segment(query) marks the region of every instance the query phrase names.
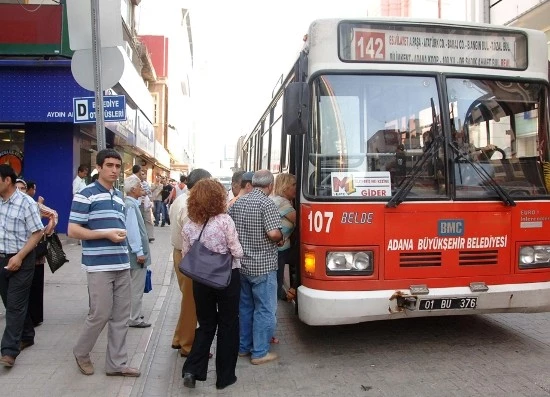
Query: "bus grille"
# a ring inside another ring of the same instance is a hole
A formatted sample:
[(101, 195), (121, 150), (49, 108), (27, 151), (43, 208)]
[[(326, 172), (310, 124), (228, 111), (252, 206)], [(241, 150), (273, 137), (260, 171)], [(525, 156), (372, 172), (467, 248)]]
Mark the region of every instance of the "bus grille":
[(498, 250), (486, 250), (484, 251), (461, 251), (459, 254), (459, 266), (482, 265), (498, 265)]
[(400, 267), (424, 267), (441, 266), (441, 260), (442, 256), (441, 252), (429, 252), (425, 253), (400, 253)]

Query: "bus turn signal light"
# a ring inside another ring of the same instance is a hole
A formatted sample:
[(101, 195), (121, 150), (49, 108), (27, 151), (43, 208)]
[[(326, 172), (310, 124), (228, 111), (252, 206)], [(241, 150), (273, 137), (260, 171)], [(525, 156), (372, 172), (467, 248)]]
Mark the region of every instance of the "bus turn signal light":
[(304, 256), (304, 269), (307, 274), (311, 276), (315, 273), (315, 253), (313, 252), (306, 252)]

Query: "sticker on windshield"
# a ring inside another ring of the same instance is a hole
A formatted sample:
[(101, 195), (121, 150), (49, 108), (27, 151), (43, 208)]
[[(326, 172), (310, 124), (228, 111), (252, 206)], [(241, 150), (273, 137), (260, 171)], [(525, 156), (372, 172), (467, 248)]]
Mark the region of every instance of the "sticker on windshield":
[(374, 197), (391, 197), (391, 181), (390, 172), (384, 171), (380, 172), (331, 172), (332, 192), (332, 196), (345, 196)]

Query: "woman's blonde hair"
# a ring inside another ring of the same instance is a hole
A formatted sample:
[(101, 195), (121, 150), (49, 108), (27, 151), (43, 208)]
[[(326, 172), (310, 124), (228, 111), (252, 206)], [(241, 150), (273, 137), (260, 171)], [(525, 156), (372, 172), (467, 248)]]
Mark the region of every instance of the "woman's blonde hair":
[(287, 188), (296, 182), (296, 178), (293, 174), (287, 173), (282, 173), (277, 175), (274, 188), (274, 191), (273, 191), (275, 195), (284, 197), (284, 193)]

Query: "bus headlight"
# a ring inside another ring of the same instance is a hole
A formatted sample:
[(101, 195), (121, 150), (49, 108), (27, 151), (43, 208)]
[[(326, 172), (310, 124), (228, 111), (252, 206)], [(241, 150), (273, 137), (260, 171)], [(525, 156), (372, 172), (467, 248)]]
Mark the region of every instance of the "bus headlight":
[(550, 267), (550, 245), (540, 245), (536, 246), (524, 246), (520, 248), (519, 255), (519, 269), (526, 269), (541, 268)]
[(327, 252), (326, 263), (326, 267), (327, 275), (371, 275), (373, 272), (373, 253), (370, 251), (361, 251), (359, 252)]

